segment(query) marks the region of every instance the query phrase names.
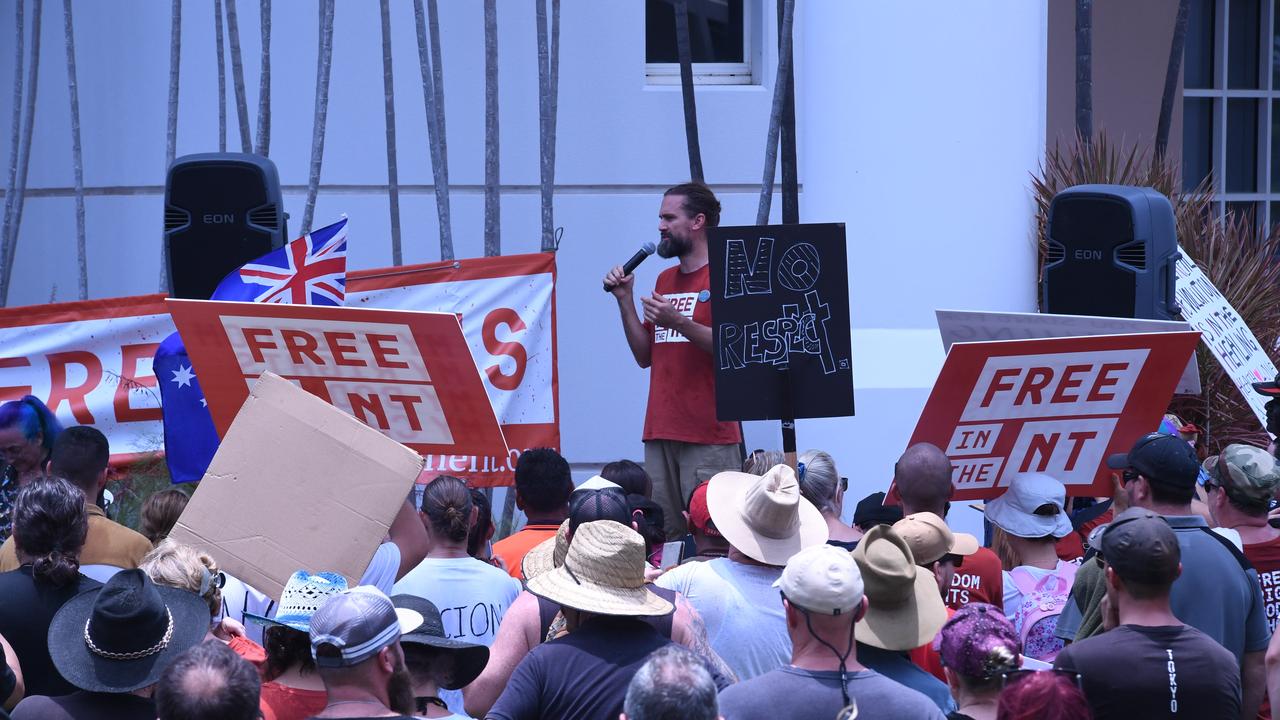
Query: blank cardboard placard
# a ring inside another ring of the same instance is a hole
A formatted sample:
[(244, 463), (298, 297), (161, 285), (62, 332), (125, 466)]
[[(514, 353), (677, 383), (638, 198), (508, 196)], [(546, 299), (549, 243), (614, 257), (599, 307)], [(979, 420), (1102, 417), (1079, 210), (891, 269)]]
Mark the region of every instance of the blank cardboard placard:
[(419, 454), (275, 374), (265, 372), (254, 385), (170, 537), (208, 552), (224, 570), (277, 600), (288, 578), (297, 570), (339, 572), (354, 585), (361, 577), (424, 466)]

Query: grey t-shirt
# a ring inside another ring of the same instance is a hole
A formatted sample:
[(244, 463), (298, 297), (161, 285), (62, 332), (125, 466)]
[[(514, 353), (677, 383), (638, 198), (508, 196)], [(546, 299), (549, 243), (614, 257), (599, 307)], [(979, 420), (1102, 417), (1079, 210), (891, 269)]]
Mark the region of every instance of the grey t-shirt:
[(789, 663), (792, 648), (779, 591), (773, 584), (781, 575), (782, 568), (741, 563), (725, 558), (718, 558), (709, 561), (682, 565), (661, 576), (656, 583), (659, 587), (677, 590), (693, 605), (704, 621), (709, 644), (736, 673), (740, 681), (759, 676)]
[[(815, 671), (799, 669), (787, 665), (746, 682), (741, 682), (724, 690), (719, 696), (720, 713), (727, 720), (831, 720), (844, 706), (840, 685), (840, 673), (836, 671)], [(945, 716), (931, 700), (920, 693), (891, 680), (872, 670), (847, 673), (847, 684), (850, 697), (858, 706), (857, 720), (944, 720)]]
[[(1179, 541), (1183, 571), (1173, 585), (1170, 598), (1172, 611), (1180, 620), (1204, 633), (1227, 649), (1240, 662), (1244, 653), (1265, 650), (1270, 637), (1261, 590), (1255, 569), (1242, 570), (1237, 557), (1220, 538), (1213, 536), (1201, 516), (1165, 516)], [(1059, 618), (1055, 634), (1066, 639), (1074, 639), (1083, 612), (1078, 611), (1075, 594), (1078, 587), (1073, 589), (1072, 600)]]

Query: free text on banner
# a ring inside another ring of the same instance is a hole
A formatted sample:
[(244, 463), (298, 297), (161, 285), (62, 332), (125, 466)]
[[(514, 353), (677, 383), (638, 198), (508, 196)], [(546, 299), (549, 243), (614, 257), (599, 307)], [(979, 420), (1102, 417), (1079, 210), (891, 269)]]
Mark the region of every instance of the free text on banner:
[[(506, 484), (519, 450), (535, 447), (559, 447), (555, 322), (555, 259), (551, 253), (535, 253), (352, 272), (347, 279), (347, 306), (460, 313), (464, 336), (511, 451), (505, 467), (485, 473), (482, 458), (458, 455), (427, 456), (427, 470), (462, 475), (476, 485)], [(65, 424), (87, 424), (102, 430), (110, 440), (114, 462), (123, 463), (163, 449), (159, 391), (150, 364), (157, 345), (175, 329), (160, 294), (0, 309), (0, 402), (31, 394), (43, 399)]]
[(1107, 455), (1126, 452), (1138, 438), (1156, 428), (1200, 335), (1196, 331), (953, 344), (909, 443), (930, 442), (943, 450), (951, 460), (956, 500), (990, 499), (1002, 495), (1015, 474), (1042, 471), (1063, 482), (1069, 495), (1103, 496), (1112, 493), (1110, 474), (1104, 462)]
[(1265, 403), (1270, 399), (1251, 390), (1250, 383), (1272, 381), (1276, 377), (1277, 369), (1241, 317), (1199, 267), (1190, 259), (1185, 250), (1180, 248), (1176, 266), (1176, 296), (1183, 318), (1202, 334), (1202, 339), (1255, 414), (1262, 426), (1266, 426)]
[(492, 470), (504, 463), (508, 450), (479, 374), (465, 344), (458, 316), (448, 313), (266, 303), (245, 303), (168, 299), (168, 307), (190, 354), (217, 431), (224, 437), (259, 376), (269, 371), (294, 383), (421, 454), (476, 456), (483, 459), (483, 469)]

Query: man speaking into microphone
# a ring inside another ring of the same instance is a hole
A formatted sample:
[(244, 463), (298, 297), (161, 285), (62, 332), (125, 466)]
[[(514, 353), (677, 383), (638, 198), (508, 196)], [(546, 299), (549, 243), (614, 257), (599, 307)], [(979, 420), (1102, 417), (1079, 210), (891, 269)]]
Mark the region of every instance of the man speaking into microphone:
[(634, 277), (618, 265), (605, 276), (604, 285), (617, 300), (626, 340), (639, 367), (652, 369), (644, 430), (645, 468), (653, 481), (653, 497), (664, 509), (666, 535), (671, 540), (685, 535), (684, 504), (697, 485), (719, 471), (741, 467), (740, 432), (737, 423), (716, 420), (709, 281), (707, 228), (718, 225), (721, 207), (712, 190), (700, 183), (692, 182), (671, 187), (664, 194), (659, 213), (659, 242), (656, 252), (660, 257), (678, 259), (680, 263), (659, 273), (653, 295), (641, 298), (642, 321), (633, 298)]

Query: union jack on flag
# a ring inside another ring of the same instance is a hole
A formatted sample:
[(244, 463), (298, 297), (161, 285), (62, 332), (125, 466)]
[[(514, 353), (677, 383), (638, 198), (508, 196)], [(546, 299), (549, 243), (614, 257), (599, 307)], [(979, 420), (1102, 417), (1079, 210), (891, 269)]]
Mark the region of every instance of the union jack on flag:
[(340, 306), (344, 304), (347, 247), (346, 238), (347, 217), (293, 241), (283, 247), (260, 257), (228, 275), (213, 293), (212, 300)]

